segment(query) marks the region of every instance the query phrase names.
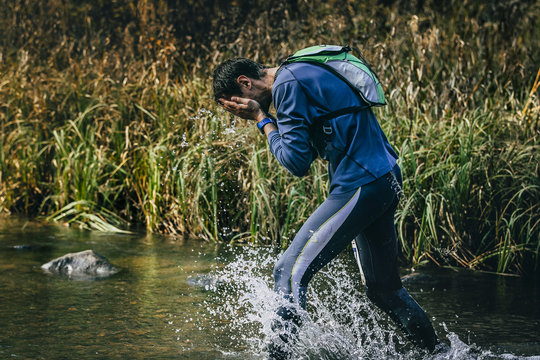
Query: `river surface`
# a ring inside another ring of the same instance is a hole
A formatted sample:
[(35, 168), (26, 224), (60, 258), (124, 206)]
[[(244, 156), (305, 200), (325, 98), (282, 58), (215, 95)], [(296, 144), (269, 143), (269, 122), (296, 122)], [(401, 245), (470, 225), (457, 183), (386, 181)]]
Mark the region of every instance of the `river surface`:
[[(10, 218), (0, 218), (0, 359), (264, 359), (264, 346), (273, 312), (279, 301), (272, 292), (271, 272), (277, 255), (267, 248), (233, 247), (145, 234), (121, 235), (84, 231)], [(294, 357), (300, 359), (540, 359), (540, 287), (537, 281), (450, 269), (420, 269), (404, 282), (408, 290), (429, 314), (440, 337), (450, 348), (438, 355), (423, 354), (411, 347), (392, 323), (366, 300), (352, 254), (345, 253), (314, 278), (308, 293), (308, 309)], [(63, 254), (92, 249), (108, 258), (120, 271), (116, 274), (100, 280), (77, 279), (47, 274), (39, 266)]]

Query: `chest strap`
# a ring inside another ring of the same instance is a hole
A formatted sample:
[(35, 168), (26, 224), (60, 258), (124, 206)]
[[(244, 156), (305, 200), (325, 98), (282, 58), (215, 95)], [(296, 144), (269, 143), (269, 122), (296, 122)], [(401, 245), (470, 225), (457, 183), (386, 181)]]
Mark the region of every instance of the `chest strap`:
[(328, 121), (329, 120), (338, 117), (342, 115), (349, 114), (361, 111), (369, 108), (368, 104), (363, 106), (356, 106), (344, 108), (334, 111), (328, 113), (320, 116), (313, 119), (313, 123), (315, 127), (322, 126), (323, 132), (326, 135), (332, 135), (332, 128)]

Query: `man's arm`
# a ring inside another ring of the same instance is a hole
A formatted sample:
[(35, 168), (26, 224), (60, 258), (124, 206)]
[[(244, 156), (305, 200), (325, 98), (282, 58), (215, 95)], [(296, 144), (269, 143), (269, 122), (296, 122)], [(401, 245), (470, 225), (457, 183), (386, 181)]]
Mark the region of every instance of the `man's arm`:
[(277, 121), (279, 128), (277, 132), (276, 129), (264, 129), (268, 139), (271, 151), (279, 162), (290, 172), (294, 175), (299, 177), (305, 175), (309, 169), (312, 162), (317, 156), (311, 144), (310, 126), (308, 121), (310, 104), (306, 95), (298, 81), (287, 81), (274, 86), (274, 104), (276, 108)]
[[(310, 143), (309, 126), (306, 120), (308, 103), (306, 96), (297, 82), (290, 82), (280, 85), (276, 92), (278, 102), (276, 106), (279, 126), (279, 130), (274, 124), (270, 123), (264, 126), (263, 130), (268, 139), (271, 152), (284, 167), (295, 176), (303, 176), (309, 169), (311, 163), (317, 156)], [(250, 99), (238, 97), (232, 97), (228, 99), (220, 99), (221, 103), (226, 110), (239, 117), (250, 120), (260, 121), (269, 116), (263, 111), (257, 101)]]
[(263, 128), (264, 133), (267, 138), (269, 134), (274, 131), (278, 131), (278, 129), (274, 123), (267, 123)]
[[(253, 120), (259, 122), (268, 117), (262, 110), (259, 104), (254, 100), (243, 98), (237, 97), (233, 97), (229, 100), (221, 99), (220, 100), (222, 104), (225, 109), (235, 115), (248, 120)], [(272, 123), (267, 123), (263, 128), (265, 135), (267, 136), (273, 131), (278, 131), (277, 127)]]

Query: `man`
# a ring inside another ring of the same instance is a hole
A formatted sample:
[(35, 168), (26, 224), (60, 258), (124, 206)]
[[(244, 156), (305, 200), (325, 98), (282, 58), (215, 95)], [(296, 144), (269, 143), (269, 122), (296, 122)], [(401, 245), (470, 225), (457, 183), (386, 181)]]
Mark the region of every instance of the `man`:
[[(414, 344), (432, 351), (438, 341), (432, 326), (425, 313), (402, 286), (397, 267), (397, 240), (394, 222), (394, 213), (400, 197), (402, 182), (396, 154), (388, 142), (372, 111), (347, 83), (325, 68), (304, 62), (292, 63), (279, 67), (269, 68), (247, 59), (239, 58), (226, 61), (215, 69), (213, 83), (215, 99), (228, 111), (242, 118), (255, 121), (268, 140), (271, 151), (282, 165), (296, 176), (303, 176), (309, 169), (311, 163), (318, 155), (329, 161), (330, 196), (318, 207), (301, 228), (288, 248), (276, 263), (274, 271), (275, 291), (305, 309), (307, 284), (318, 271), (340, 253), (354, 239), (358, 248), (367, 289), (367, 296), (396, 322)], [(278, 314), (285, 322), (299, 322), (292, 307), (279, 309)], [(282, 346), (270, 346), (270, 356), (277, 359), (287, 358), (289, 352)], [(276, 109), (277, 119), (273, 119), (268, 113), (272, 100)], [(331, 113), (338, 115), (326, 120), (324, 130), (318, 120)], [(350, 108), (357, 110), (351, 112), (341, 110)]]

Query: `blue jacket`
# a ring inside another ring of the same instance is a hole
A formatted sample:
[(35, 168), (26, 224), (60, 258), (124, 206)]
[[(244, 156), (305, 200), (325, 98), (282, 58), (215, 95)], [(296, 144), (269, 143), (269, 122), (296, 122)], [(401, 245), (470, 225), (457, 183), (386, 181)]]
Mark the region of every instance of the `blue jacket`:
[(319, 66), (306, 63), (292, 63), (282, 67), (276, 76), (272, 90), (273, 101), (276, 109), (278, 131), (271, 132), (268, 136), (270, 149), (280, 163), (294, 175), (303, 176), (309, 169), (311, 163), (320, 152), (329, 162), (330, 192), (335, 194), (350, 191), (375, 180), (390, 171), (396, 163), (398, 157), (388, 142), (370, 107), (360, 111), (339, 116), (328, 121), (332, 127), (332, 133), (325, 148), (321, 148), (316, 140), (323, 137), (322, 128), (314, 127), (313, 119), (344, 108), (363, 105), (363, 101), (346, 83), (329, 71)]

